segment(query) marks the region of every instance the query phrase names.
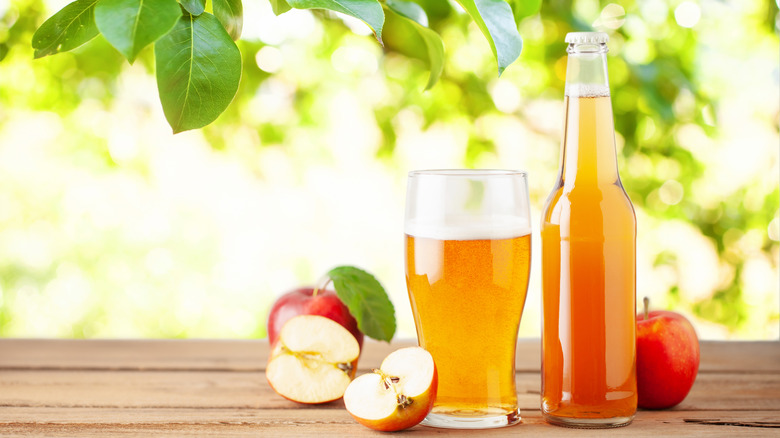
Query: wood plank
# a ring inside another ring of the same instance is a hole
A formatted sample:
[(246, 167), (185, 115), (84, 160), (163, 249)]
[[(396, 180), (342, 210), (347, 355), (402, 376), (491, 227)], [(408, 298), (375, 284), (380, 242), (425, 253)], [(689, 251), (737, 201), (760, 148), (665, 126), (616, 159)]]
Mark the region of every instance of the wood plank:
[[(373, 436), (380, 435), (355, 424), (344, 409), (341, 401), (315, 406), (299, 405), (281, 398), (270, 389), (263, 374), (268, 348), (264, 341), (204, 340), (182, 341), (122, 341), (0, 340), (0, 436), (179, 436), (185, 434), (213, 436)], [(636, 436), (763, 436), (780, 428), (780, 342), (703, 342), (701, 372), (689, 397), (675, 409), (661, 411), (640, 411), (633, 425), (623, 429), (588, 431), (557, 428), (544, 423), (539, 413), (539, 340), (521, 340), (518, 346), (518, 365), (517, 386), (524, 424), (510, 428), (473, 432), (432, 429), (419, 426), (408, 432), (417, 436), (506, 436), (524, 433), (541, 436), (563, 436), (575, 433), (579, 436), (629, 435)], [(360, 368), (364, 370), (378, 365), (386, 354), (411, 342), (395, 342), (391, 345), (367, 341)]]
[[(20, 406), (25, 407), (90, 407), (209, 408), (236, 409), (262, 408), (271, 409), (297, 409), (298, 405), (275, 394), (268, 384), (263, 372), (185, 371), (34, 371), (7, 370), (0, 373), (0, 407)], [(775, 374), (705, 373), (700, 374), (690, 394), (676, 410), (751, 410), (780, 409), (780, 378)], [(540, 401), (540, 377), (538, 372), (517, 373), (516, 383), (520, 409), (538, 409)], [(341, 401), (323, 405), (329, 409), (342, 409)]]
[(700, 372), (719, 372), (728, 371), (751, 372), (763, 372), (780, 373), (780, 340), (772, 341), (752, 341), (748, 342), (728, 341), (704, 341), (700, 343), (701, 354)]
[[(51, 370), (63, 369), (86, 370), (123, 370), (264, 371), (269, 355), (267, 340), (67, 340), (45, 339), (0, 339), (0, 369), (28, 369)], [(396, 341), (391, 345), (366, 339), (359, 364), (366, 369), (378, 366), (386, 355), (395, 349), (416, 344), (411, 341)]]
[[(186, 434), (218, 436), (299, 436), (315, 434), (319, 436), (379, 436), (383, 434), (368, 430), (354, 422), (346, 412), (336, 412), (314, 408), (298, 410), (226, 410), (204, 409), (132, 409), (84, 409), (58, 410), (62, 418), (53, 419), (49, 408), (13, 408), (10, 412), (16, 421), (0, 421), (0, 432), (5, 436), (27, 436), (31, 434), (44, 436), (147, 436), (151, 434), (168, 436)], [(583, 437), (624, 436), (628, 434), (639, 437), (664, 436), (698, 437), (703, 436), (764, 436), (780, 427), (775, 411), (736, 412), (732, 411), (689, 412), (674, 414), (662, 411), (640, 411), (630, 427), (609, 430), (587, 430), (559, 428), (545, 423), (538, 410), (524, 412), (522, 423), (509, 428), (474, 431), (461, 431), (443, 430), (417, 426), (407, 431), (404, 435), (421, 436), (485, 436), (490, 437), (526, 435), (537, 436), (574, 436)], [(126, 421), (142, 417), (143, 421)]]
[(169, 370), (245, 370), (254, 371), (264, 368), (268, 353), (267, 342), (254, 340), (82, 340), (48, 339), (0, 339), (0, 369), (74, 369), (91, 370), (95, 369), (130, 370), (164, 369)]
[[(269, 354), (266, 340), (53, 340), (31, 339), (0, 339), (0, 369), (71, 369), (94, 370), (104, 369), (117, 370), (176, 370), (263, 371)], [(730, 342), (702, 341), (700, 373), (730, 371), (780, 373), (780, 341)], [(414, 344), (413, 340), (398, 340), (389, 345), (367, 339), (359, 365), (362, 370), (378, 366), (386, 355), (395, 349)], [(518, 344), (516, 362), (517, 371), (537, 371), (541, 368), (539, 339), (521, 339)]]

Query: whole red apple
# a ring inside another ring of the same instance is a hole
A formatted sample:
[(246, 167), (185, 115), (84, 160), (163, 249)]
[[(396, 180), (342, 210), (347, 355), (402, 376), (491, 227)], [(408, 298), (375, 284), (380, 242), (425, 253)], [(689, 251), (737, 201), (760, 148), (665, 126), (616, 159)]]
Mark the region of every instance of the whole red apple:
[(364, 335), (359, 329), (356, 321), (347, 308), (338, 297), (334, 291), (328, 290), (318, 290), (315, 295), (313, 288), (300, 288), (284, 294), (277, 299), (270, 310), (267, 323), (267, 332), (270, 345), (274, 344), (285, 322), (298, 315), (318, 315), (326, 317), (342, 325), (356, 338), (361, 349), (363, 342)]
[(696, 378), (700, 360), (700, 352), (698, 339), (694, 329), (690, 322), (680, 314), (669, 311), (659, 311), (647, 312), (648, 299), (645, 299), (645, 313), (637, 315), (637, 378), (638, 406), (647, 409), (663, 409), (677, 405), (687, 396)]

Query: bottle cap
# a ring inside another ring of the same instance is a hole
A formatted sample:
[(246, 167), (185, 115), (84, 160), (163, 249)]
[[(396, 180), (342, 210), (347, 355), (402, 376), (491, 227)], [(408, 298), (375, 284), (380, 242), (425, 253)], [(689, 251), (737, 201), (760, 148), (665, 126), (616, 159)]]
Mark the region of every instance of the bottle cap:
[(566, 43), (575, 44), (604, 44), (609, 41), (609, 37), (606, 33), (600, 32), (571, 32), (566, 34), (565, 41)]

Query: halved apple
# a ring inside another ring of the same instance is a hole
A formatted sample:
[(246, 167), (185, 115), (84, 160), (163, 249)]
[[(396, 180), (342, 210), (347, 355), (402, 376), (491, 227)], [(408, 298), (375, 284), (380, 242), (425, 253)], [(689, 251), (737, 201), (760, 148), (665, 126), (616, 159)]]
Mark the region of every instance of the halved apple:
[(379, 369), (375, 369), (372, 373), (360, 376), (349, 385), (344, 395), (345, 408), (359, 423), (372, 429), (382, 431), (396, 431), (411, 427), (421, 422), (432, 409), (437, 393), (438, 374), (432, 357), (429, 352), (419, 347), (409, 347), (397, 350), (386, 357)]
[(284, 325), (273, 347), (266, 371), (266, 376), (269, 383), (276, 392), (286, 398), (296, 402), (309, 404), (324, 403), (341, 398), (356, 372), (357, 361), (360, 351), (357, 340), (349, 331), (339, 324), (326, 317), (314, 315), (299, 315), (288, 320)]

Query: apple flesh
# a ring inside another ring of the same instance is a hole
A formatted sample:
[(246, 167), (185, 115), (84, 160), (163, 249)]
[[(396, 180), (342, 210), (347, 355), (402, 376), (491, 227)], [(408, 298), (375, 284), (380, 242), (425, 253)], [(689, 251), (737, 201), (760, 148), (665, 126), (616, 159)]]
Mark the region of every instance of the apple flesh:
[(313, 288), (301, 288), (289, 292), (279, 297), (273, 304), (268, 316), (267, 329), (269, 344), (273, 346), (282, 328), (288, 320), (299, 315), (319, 315), (330, 319), (340, 324), (354, 336), (360, 347), (362, 347), (364, 335), (358, 328), (358, 324), (347, 308), (338, 297), (334, 291), (328, 290), (319, 290), (315, 296)]
[(693, 327), (687, 319), (678, 313), (667, 311), (652, 311), (646, 318), (644, 314), (637, 315), (637, 387), (639, 407), (650, 409), (663, 409), (677, 405), (687, 396), (696, 378), (700, 360), (699, 342)]
[(341, 398), (355, 374), (360, 348), (354, 336), (342, 326), (328, 318), (316, 315), (299, 315), (288, 320), (282, 328), (274, 345), (266, 370), (266, 376), (270, 385), (277, 393), (290, 400), (301, 403), (312, 404), (329, 402)]
[(357, 422), (372, 429), (382, 431), (396, 431), (411, 427), (421, 422), (432, 409), (437, 394), (438, 374), (433, 359), (429, 352), (419, 347), (409, 347), (396, 350), (386, 358), (379, 369), (359, 377), (349, 385), (344, 395), (345, 407)]

